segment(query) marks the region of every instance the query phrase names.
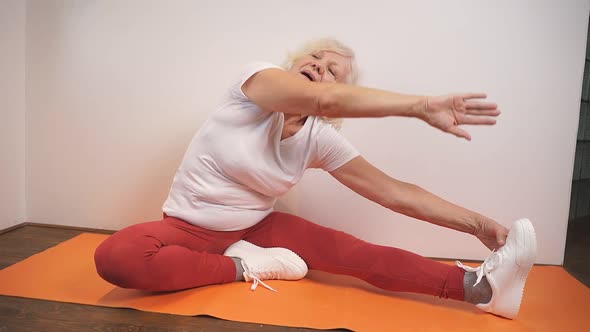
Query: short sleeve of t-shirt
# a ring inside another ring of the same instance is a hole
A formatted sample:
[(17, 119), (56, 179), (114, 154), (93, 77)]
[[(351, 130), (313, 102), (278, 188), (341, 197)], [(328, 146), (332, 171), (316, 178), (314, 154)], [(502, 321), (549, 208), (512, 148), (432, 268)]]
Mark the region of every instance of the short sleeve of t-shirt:
[[(315, 133), (316, 154), (312, 158), (313, 161), (310, 167), (322, 169), (329, 172), (334, 170), (340, 167), (360, 154), (354, 147), (329, 124), (319, 119), (318, 120), (319, 130)], [(230, 89), (230, 95), (233, 102), (238, 102), (244, 107), (249, 104), (253, 104), (244, 94), (242, 90), (242, 85), (251, 77), (255, 74), (263, 70), (271, 68), (283, 69), (273, 64), (266, 62), (253, 62), (243, 67), (242, 71)]]
[(283, 69), (275, 65), (267, 62), (254, 62), (245, 66), (241, 72), (237, 80), (233, 81), (235, 82), (230, 89), (230, 93), (233, 98), (238, 99), (243, 101), (248, 99), (244, 94), (241, 88), (244, 83), (252, 76), (260, 71), (271, 68)]
[(330, 124), (322, 123), (322, 127), (319, 131), (316, 137), (316, 153), (317, 153), (314, 165), (315, 168), (320, 168), (328, 172), (330, 172), (342, 166), (354, 158), (361, 154), (334, 128)]

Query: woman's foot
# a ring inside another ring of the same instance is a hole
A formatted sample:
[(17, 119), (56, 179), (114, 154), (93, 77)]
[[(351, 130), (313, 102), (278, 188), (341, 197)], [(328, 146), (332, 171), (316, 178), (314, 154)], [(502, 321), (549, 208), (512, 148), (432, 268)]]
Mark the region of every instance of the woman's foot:
[(232, 258), (239, 258), (241, 266), (243, 267), (243, 277), (246, 282), (253, 282), (251, 289), (254, 290), (259, 283), (270, 290), (277, 291), (261, 281), (264, 280), (274, 279), (287, 280), (298, 280), (304, 278), (308, 271), (306, 263), (296, 254), (291, 250), (284, 248), (263, 248), (243, 240), (241, 240), (229, 246), (223, 254)]
[[(466, 300), (475, 304), (478, 308), (491, 313), (508, 318), (513, 319), (517, 316), (521, 302), (526, 278), (535, 261), (537, 248), (535, 232), (532, 223), (527, 219), (519, 219), (513, 225), (506, 240), (506, 244), (497, 251), (489, 255), (480, 267), (474, 268), (467, 267), (457, 261), (458, 266), (466, 270), (466, 280), (471, 277), (470, 272), (474, 272), (477, 277), (472, 289), (466, 289)], [(491, 299), (486, 302), (478, 302), (485, 296), (486, 282), (491, 289)]]

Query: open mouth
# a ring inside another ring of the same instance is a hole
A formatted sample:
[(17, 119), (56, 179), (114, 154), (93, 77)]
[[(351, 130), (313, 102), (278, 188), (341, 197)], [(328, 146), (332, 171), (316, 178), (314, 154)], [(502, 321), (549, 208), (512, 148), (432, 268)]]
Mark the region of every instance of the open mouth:
[(313, 81), (314, 81), (313, 77), (308, 73), (306, 72), (302, 72), (300, 73), (308, 79), (308, 80)]

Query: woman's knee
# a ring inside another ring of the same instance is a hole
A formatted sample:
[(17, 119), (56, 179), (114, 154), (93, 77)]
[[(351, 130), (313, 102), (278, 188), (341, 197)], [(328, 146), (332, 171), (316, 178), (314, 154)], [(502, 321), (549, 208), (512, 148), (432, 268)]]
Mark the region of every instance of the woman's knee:
[(100, 277), (106, 281), (120, 287), (129, 288), (137, 288), (135, 275), (141, 274), (141, 271), (136, 271), (137, 266), (143, 264), (135, 261), (144, 259), (143, 257), (145, 250), (141, 244), (136, 241), (118, 236), (118, 234), (114, 234), (101, 243), (95, 251), (94, 259), (96, 270)]
[(117, 270), (123, 267), (119, 266), (117, 257), (119, 254), (117, 249), (117, 245), (116, 241), (113, 241), (111, 236), (101, 243), (95, 250), (94, 259), (96, 270), (100, 277), (109, 282), (113, 283), (113, 276)]

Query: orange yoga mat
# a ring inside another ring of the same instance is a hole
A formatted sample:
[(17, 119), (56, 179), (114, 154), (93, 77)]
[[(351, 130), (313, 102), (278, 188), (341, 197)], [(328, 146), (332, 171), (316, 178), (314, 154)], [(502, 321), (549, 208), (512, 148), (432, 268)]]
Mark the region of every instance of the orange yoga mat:
[(100, 306), (132, 308), (144, 311), (184, 315), (208, 315), (228, 320), (297, 327), (305, 327), (321, 329), (345, 328), (357, 331), (560, 331), (590, 331), (590, 290), (565, 272), (560, 266), (535, 266), (529, 275), (519, 317), (515, 320), (509, 320), (485, 313), (466, 303), (417, 294), (393, 293), (380, 290), (356, 279), (312, 271), (305, 279), (298, 281), (268, 281), (279, 293), (271, 292), (261, 287), (252, 293), (249, 284), (241, 282), (203, 287), (171, 293), (152, 293), (118, 288), (102, 280), (94, 269), (93, 254), (96, 247), (107, 236), (98, 234), (83, 234), (0, 271), (0, 294), (5, 295), (93, 305)]

